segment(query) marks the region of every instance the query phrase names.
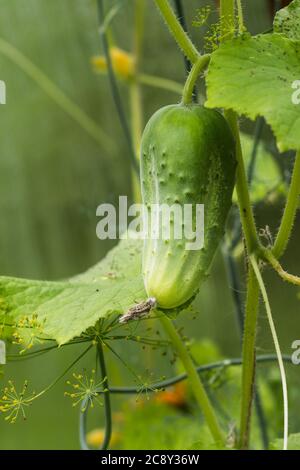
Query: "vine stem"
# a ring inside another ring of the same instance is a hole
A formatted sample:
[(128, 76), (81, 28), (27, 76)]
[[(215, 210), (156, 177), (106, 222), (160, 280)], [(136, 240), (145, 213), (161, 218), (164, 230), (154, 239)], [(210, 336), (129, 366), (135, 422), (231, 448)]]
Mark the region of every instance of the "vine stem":
[[(240, 424), (240, 431), (239, 448), (248, 449), (249, 440), (255, 377), (255, 349), (257, 322), (259, 303), (259, 287), (258, 282), (252, 267), (249, 267), (245, 313), (244, 330), (242, 357), (243, 362), (242, 373), (241, 407)], [(241, 221), (246, 244), (247, 255), (251, 255), (260, 245), (258, 237), (253, 213), (251, 205), (246, 173), (242, 151), (237, 114), (230, 110), (228, 110), (224, 113), (232, 130), (236, 143), (237, 172), (236, 181), (236, 188)], [(223, 33), (223, 38), (231, 38), (234, 34), (235, 4), (235, 0), (221, 0), (220, 5), (220, 17)]]
[[(255, 352), (257, 321), (259, 305), (259, 284), (250, 265), (248, 276), (244, 326), (244, 331), (242, 353), (243, 368), (242, 369), (242, 387), (241, 404), (240, 427), (240, 438), (239, 447), (246, 449), (249, 443), (250, 429), (255, 378), (255, 368), (256, 356)], [(231, 111), (226, 111), (225, 114), (233, 133), (236, 142), (237, 172), (236, 187), (241, 221), (246, 242), (247, 251), (250, 255), (260, 245), (257, 234), (254, 217), (251, 205), (246, 173), (242, 151), (237, 117), (235, 113)]]
[[(140, 393), (144, 394), (149, 393), (156, 393), (159, 391), (165, 391), (165, 389), (174, 385), (182, 381), (187, 379), (187, 373), (183, 373), (173, 377), (151, 385), (151, 387), (146, 387), (141, 390), (141, 389), (135, 386), (126, 386), (122, 387), (116, 386), (110, 386), (109, 390), (111, 394), (133, 394)], [(197, 374), (200, 374), (209, 371), (231, 367), (236, 367), (242, 365), (242, 358), (233, 358), (231, 359), (224, 359), (224, 360), (196, 367)], [(265, 363), (270, 362), (277, 361), (277, 355), (271, 354), (267, 354), (265, 355), (261, 355), (256, 357), (257, 363)], [(283, 360), (286, 362), (291, 363), (291, 356), (287, 355), (283, 355)]]
[(242, 33), (244, 30), (244, 18), (243, 11), (242, 0), (237, 0), (238, 19), (239, 23), (239, 33)]
[(213, 408), (208, 397), (202, 382), (194, 365), (192, 359), (173, 323), (166, 315), (162, 315), (160, 318), (161, 323), (166, 333), (170, 338), (177, 353), (184, 366), (195, 397), (206, 419), (207, 424), (216, 443), (225, 445), (225, 440)]
[(110, 81), (113, 98), (115, 104), (122, 129), (127, 142), (130, 153), (129, 154), (130, 162), (134, 171), (139, 175), (139, 166), (137, 162), (136, 157), (135, 150), (129, 126), (128, 125), (120, 94), (115, 75), (112, 63), (106, 31), (103, 27), (103, 22), (105, 18), (103, 0), (97, 0), (97, 5), (99, 24), (100, 25), (99, 32), (107, 65), (108, 76)]
[[(234, 245), (229, 246), (226, 242), (224, 249), (224, 258), (228, 273), (228, 276), (230, 281), (232, 294), (234, 302), (241, 340), (243, 339), (244, 323), (244, 307), (241, 292), (241, 283), (239, 277), (236, 260), (234, 258), (232, 252)], [(253, 396), (254, 394), (254, 403), (264, 449), (268, 449), (269, 445), (268, 428), (264, 410), (263, 403), (258, 387), (254, 385)], [(261, 358), (255, 357), (257, 363)]]
[(255, 351), (256, 337), (257, 321), (259, 305), (259, 286), (254, 271), (250, 265), (249, 269), (247, 285), (247, 291), (244, 326), (244, 332), (242, 354), (242, 379), (241, 402), (240, 427), (240, 432), (239, 447), (247, 450), (249, 442), (251, 416), (252, 408), (255, 377), (256, 352)]
[(238, 199), (241, 221), (246, 242), (247, 248), (249, 254), (256, 250), (260, 245), (258, 237), (253, 213), (251, 205), (246, 173), (242, 150), (237, 116), (235, 112), (231, 111), (225, 111), (225, 116), (232, 130), (236, 143), (237, 172), (236, 179), (236, 188)]
[[(101, 373), (101, 377), (103, 381), (104, 389), (102, 393), (104, 397), (105, 428), (104, 438), (99, 450), (107, 450), (111, 439), (112, 429), (112, 418), (110, 396), (110, 392), (107, 374), (105, 359), (103, 349), (103, 345), (100, 341), (97, 345), (97, 356), (99, 363)], [(88, 445), (86, 439), (87, 418), (87, 414), (89, 407), (89, 399), (85, 398), (82, 402), (79, 418), (79, 433), (80, 445), (82, 450), (91, 450)]]
[(285, 370), (280, 347), (273, 318), (269, 301), (267, 293), (264, 282), (259, 269), (255, 255), (251, 255), (250, 259), (255, 275), (257, 279), (264, 302), (269, 323), (277, 357), (281, 376), (283, 396), (284, 410), (284, 427), (283, 450), (287, 450), (288, 446), (288, 399), (287, 384)]
[(101, 449), (105, 450), (108, 448), (111, 437), (112, 429), (112, 417), (111, 410), (110, 395), (108, 379), (103, 349), (103, 345), (100, 341), (97, 346), (97, 349), (101, 374), (103, 380), (103, 384), (106, 390), (104, 393), (104, 405), (106, 422), (105, 429), (105, 434)]
[(179, 46), (182, 50), (187, 58), (194, 64), (197, 60), (200, 54), (197, 49), (192, 42), (189, 37), (180, 24), (173, 10), (169, 4), (168, 0), (154, 0), (164, 19), (169, 29)]
[(296, 153), (296, 157), (293, 172), (290, 186), (286, 204), (280, 226), (272, 251), (276, 259), (280, 258), (284, 252), (287, 246), (291, 233), (294, 223), (297, 211), (299, 205), (300, 187), (300, 150)]
[(191, 70), (186, 81), (183, 91), (182, 104), (186, 105), (190, 105), (193, 101), (193, 95), (195, 87), (196, 80), (197, 80), (200, 74), (207, 66), (210, 60), (210, 54), (201, 55), (193, 65)]
[[(140, 147), (141, 139), (143, 128), (143, 117), (142, 94), (141, 85), (138, 78), (142, 53), (144, 26), (145, 0), (135, 0), (134, 5), (135, 15), (133, 33), (133, 47), (135, 71), (134, 76), (130, 82), (130, 98), (131, 120), (131, 131), (132, 139), (137, 161), (139, 161)], [(139, 175), (134, 173), (132, 174), (132, 185), (134, 200), (136, 203), (140, 202), (141, 197), (140, 192), (140, 188)]]
[(223, 39), (228, 38), (233, 35), (235, 27), (234, 23), (235, 15), (235, 0), (220, 0), (220, 18), (222, 33), (222, 37)]
[(300, 286), (300, 277), (295, 275), (293, 275), (284, 270), (280, 263), (279, 262), (272, 253), (271, 251), (266, 249), (267, 250), (263, 250), (259, 253), (261, 257), (262, 258), (269, 262), (270, 264), (273, 268), (279, 275), (282, 279), (290, 283), (295, 285)]
[[(188, 33), (188, 29), (185, 16), (182, 0), (173, 0), (174, 7), (175, 13), (177, 16), (180, 24), (186, 33)], [(190, 61), (187, 57), (184, 56), (184, 61), (186, 74), (188, 75), (191, 71), (192, 65)], [(193, 98), (193, 102), (197, 103), (198, 101), (198, 91), (196, 87), (194, 89)]]

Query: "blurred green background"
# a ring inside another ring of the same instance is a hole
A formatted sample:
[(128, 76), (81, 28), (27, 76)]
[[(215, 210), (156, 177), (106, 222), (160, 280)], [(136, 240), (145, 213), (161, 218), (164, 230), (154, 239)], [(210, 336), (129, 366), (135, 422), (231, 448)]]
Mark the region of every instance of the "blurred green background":
[[(103, 257), (113, 244), (109, 241), (99, 241), (96, 237), (96, 207), (102, 202), (116, 202), (119, 195), (131, 195), (131, 178), (128, 163), (128, 150), (112, 100), (107, 76), (94, 73), (90, 63), (91, 57), (101, 52), (97, 21), (96, 4), (93, 0), (0, 0), (0, 37), (15, 47), (33, 62), (70, 98), (104, 130), (112, 144), (112, 151), (94, 139), (69, 116), (13, 61), (0, 49), (0, 79), (7, 83), (7, 104), (0, 107), (1, 136), (0, 181), (0, 246), (1, 274), (40, 279), (59, 279), (81, 272)], [(34, 404), (27, 419), (11, 426), (0, 419), (0, 449), (78, 449), (78, 414), (64, 396), (66, 387), (64, 378), (55, 389)], [(208, 338), (216, 343), (223, 357), (240, 356), (239, 337), (230, 290), (221, 254), (219, 252), (210, 278), (201, 292), (198, 304), (199, 315), (195, 321), (191, 316), (179, 319), (188, 335), (198, 338)], [(146, 0), (146, 23), (143, 54), (141, 68), (145, 72), (183, 82), (185, 77), (183, 59), (150, 0)], [(291, 342), (300, 338), (299, 307), (296, 289), (284, 284), (271, 273), (267, 272), (267, 282), (283, 351), (291, 354)], [(51, 353), (45, 357), (6, 366), (3, 383), (13, 376), (19, 385), (28, 377), (33, 389), (39, 390), (52, 381), (72, 360), (79, 347), (73, 347)], [(131, 364), (142, 372), (146, 361), (157, 379), (162, 372), (170, 375), (171, 371), (163, 361), (160, 354), (143, 353), (133, 346), (124, 344), (117, 349)], [(133, 15), (132, 0), (127, 0), (113, 22), (114, 38), (118, 46), (129, 51), (132, 43)], [(254, 33), (269, 29), (271, 24), (267, 3), (261, 0), (246, 1), (245, 16), (248, 28)], [(144, 123), (158, 107), (179, 100), (175, 93), (143, 86)], [(282, 209), (282, 202), (257, 209), (258, 227), (270, 226), (272, 232), (276, 229)], [(207, 0), (185, 0), (184, 3), (190, 30), (196, 44), (201, 45), (201, 30), (190, 26), (198, 8), (208, 4)], [(299, 272), (300, 249), (297, 242), (298, 224), (283, 263), (292, 272)], [(267, 321), (261, 308), (258, 344), (260, 353), (273, 351)], [(116, 383), (128, 378), (127, 372), (120, 376), (115, 360), (109, 355), (109, 368)], [(288, 365), (288, 379), (298, 391), (300, 370)], [(291, 431), (299, 430), (300, 418), (294, 405), (291, 420)], [(128, 91), (125, 83), (120, 83), (122, 99), (128, 113)], [(93, 367), (94, 359), (90, 354), (80, 366)], [(100, 413), (94, 415), (93, 424), (101, 426), (102, 418)], [(252, 131), (252, 124), (244, 121), (246, 131)], [(119, 400), (114, 400), (115, 410), (122, 406)], [(271, 139), (270, 132), (265, 132), (265, 139)], [(131, 422), (132, 433), (138, 424)], [(111, 0), (105, 3), (109, 6), (117, 2)], [(297, 404), (297, 392), (292, 400)]]

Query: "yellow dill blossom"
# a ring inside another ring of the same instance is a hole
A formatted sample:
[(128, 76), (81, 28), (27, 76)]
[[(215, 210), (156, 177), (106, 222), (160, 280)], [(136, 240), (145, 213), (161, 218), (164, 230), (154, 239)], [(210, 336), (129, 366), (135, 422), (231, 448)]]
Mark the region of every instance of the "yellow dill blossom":
[(73, 400), (73, 407), (74, 407), (81, 403), (81, 411), (84, 412), (89, 405), (93, 409), (95, 402), (102, 407), (102, 403), (99, 396), (107, 391), (103, 386), (106, 380), (106, 378), (98, 382), (95, 381), (95, 370), (92, 370), (91, 376), (89, 377), (85, 374), (79, 374), (73, 373), (73, 379), (75, 379), (75, 382), (67, 381), (67, 385), (71, 386), (71, 392), (65, 392), (64, 396), (65, 395)]
[(30, 349), (36, 344), (43, 344), (43, 335), (45, 320), (40, 322), (36, 313), (31, 316), (25, 316), (20, 318), (14, 326), (16, 330), (13, 334), (13, 344), (22, 345), (24, 348), (20, 351), (20, 355), (21, 354)]
[(6, 414), (4, 419), (10, 423), (14, 424), (19, 416), (22, 416), (25, 421), (26, 417), (26, 413), (25, 412), (26, 408), (30, 406), (35, 396), (34, 392), (31, 396), (26, 396), (28, 384), (26, 380), (20, 393), (17, 391), (13, 382), (9, 380), (8, 386), (3, 389), (3, 395), (0, 399), (0, 412)]
[[(132, 78), (135, 72), (135, 64), (133, 55), (119, 48), (115, 47), (110, 47), (110, 55), (112, 63), (113, 68), (115, 72), (118, 77), (124, 79), (128, 79)], [(104, 56), (94, 56), (91, 61), (93, 66), (96, 71), (101, 72), (107, 72), (107, 64), (106, 60)]]
[[(88, 433), (86, 438), (88, 445), (95, 448), (99, 448), (103, 442), (105, 434), (105, 430), (101, 428), (96, 428)], [(111, 435), (110, 446), (113, 447), (120, 441), (121, 437), (121, 433), (114, 431), (113, 431)]]

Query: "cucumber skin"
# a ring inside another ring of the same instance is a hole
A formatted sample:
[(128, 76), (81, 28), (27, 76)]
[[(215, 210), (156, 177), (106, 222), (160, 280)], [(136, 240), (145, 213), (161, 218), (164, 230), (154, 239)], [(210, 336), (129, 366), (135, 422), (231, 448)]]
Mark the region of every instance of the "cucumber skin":
[(204, 204), (204, 246), (202, 250), (190, 251), (185, 249), (186, 240), (157, 240), (145, 239), (144, 244), (142, 270), (147, 296), (156, 298), (157, 305), (164, 309), (171, 309), (183, 304), (196, 294), (202, 283), (206, 279), (217, 248), (224, 234), (226, 219), (232, 203), (232, 197), (235, 181), (236, 164), (234, 139), (226, 120), (219, 112), (196, 105), (187, 106), (179, 105), (170, 105), (161, 109), (154, 114), (146, 126), (143, 134), (141, 148), (141, 181), (142, 199), (145, 206), (152, 204)]

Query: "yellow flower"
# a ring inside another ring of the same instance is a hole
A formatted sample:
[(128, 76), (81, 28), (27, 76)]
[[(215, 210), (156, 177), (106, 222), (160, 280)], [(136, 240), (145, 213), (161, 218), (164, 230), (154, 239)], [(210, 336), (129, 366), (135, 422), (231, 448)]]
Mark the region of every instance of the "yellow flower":
[[(87, 443), (92, 447), (96, 448), (100, 447), (104, 439), (104, 429), (96, 428), (88, 433), (87, 436)], [(119, 434), (121, 433), (115, 432), (113, 430), (111, 437), (110, 443), (110, 447), (114, 447), (120, 440), (121, 435)]]
[[(119, 78), (126, 79), (131, 78), (134, 74), (135, 68), (134, 59), (133, 55), (123, 50), (113, 46), (110, 50), (110, 54), (113, 68), (115, 72)], [(94, 56), (91, 61), (96, 71), (105, 72), (107, 71), (107, 65), (106, 60), (104, 56)]]

